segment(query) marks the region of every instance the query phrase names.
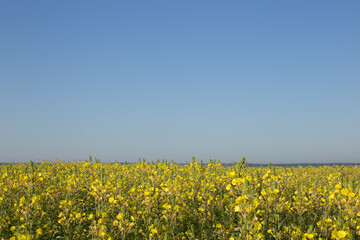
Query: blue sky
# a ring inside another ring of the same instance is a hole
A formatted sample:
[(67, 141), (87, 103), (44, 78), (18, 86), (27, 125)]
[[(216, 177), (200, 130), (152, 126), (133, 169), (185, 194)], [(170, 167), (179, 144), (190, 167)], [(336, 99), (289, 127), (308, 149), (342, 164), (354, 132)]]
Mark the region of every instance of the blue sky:
[(80, 160), (92, 155), (104, 161), (137, 161), (139, 157), (151, 160), (166, 158), (178, 162), (190, 162), (193, 155), (199, 160), (219, 159), (223, 162), (234, 162), (245, 156), (250, 163), (291, 163), (360, 162), (360, 27), (360, 1), (50, 1), (1, 1), (0, 9), (0, 162), (24, 162), (32, 160)]

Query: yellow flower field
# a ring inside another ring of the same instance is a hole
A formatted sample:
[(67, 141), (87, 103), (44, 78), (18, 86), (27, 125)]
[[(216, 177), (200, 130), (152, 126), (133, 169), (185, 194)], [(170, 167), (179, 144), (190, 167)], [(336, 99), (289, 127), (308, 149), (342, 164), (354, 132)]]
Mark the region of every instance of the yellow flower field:
[(50, 162), (0, 165), (0, 239), (187, 239), (342, 239), (360, 239), (360, 199), (359, 190), (360, 170), (359, 166), (285, 167), (247, 167), (244, 161), (233, 166), (226, 167), (212, 160), (207, 166), (194, 162), (184, 165), (165, 161), (154, 163), (142, 161), (130, 164), (106, 163), (87, 161), (62, 162), (57, 160)]

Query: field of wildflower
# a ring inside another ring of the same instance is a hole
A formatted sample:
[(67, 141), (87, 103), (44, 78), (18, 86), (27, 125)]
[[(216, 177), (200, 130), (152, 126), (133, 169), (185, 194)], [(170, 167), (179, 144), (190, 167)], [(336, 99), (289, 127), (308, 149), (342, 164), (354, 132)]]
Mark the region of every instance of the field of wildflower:
[(173, 162), (159, 161), (151, 164), (144, 161), (128, 164), (93, 162), (91, 158), (86, 161), (63, 162), (59, 161), (45, 161), (39, 164), (29, 163), (0, 165), (0, 239), (149, 239), (324, 239), (360, 239), (360, 199), (359, 190), (360, 166), (282, 167), (267, 166), (263, 167), (248, 167), (244, 160), (232, 166), (224, 166), (215, 160), (205, 165), (193, 161), (189, 164), (181, 165)]

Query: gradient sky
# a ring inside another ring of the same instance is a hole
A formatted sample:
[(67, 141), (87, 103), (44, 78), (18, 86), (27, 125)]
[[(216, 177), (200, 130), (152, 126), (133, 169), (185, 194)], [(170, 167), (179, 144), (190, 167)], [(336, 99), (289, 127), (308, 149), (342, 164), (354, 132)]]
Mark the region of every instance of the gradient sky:
[(219, 159), (223, 162), (239, 161), (244, 155), (249, 163), (291, 163), (360, 162), (360, 1), (141, 1), (0, 1), (0, 162), (21, 162), (58, 159), (67, 161), (87, 159), (90, 154), (104, 161), (137, 161), (139, 157), (151, 160), (166, 158), (178, 162), (190, 162), (193, 155), (198, 160)]

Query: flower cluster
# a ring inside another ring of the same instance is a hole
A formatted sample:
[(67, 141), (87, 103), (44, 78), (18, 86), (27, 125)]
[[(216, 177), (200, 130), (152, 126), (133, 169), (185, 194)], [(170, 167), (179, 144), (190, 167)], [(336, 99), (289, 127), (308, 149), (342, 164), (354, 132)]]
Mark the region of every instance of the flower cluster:
[(193, 162), (183, 165), (165, 161), (154, 163), (142, 161), (130, 164), (104, 163), (85, 161), (63, 162), (56, 161), (38, 163), (0, 165), (0, 239), (145, 239), (312, 239), (358, 239), (360, 234), (359, 166), (290, 167), (247, 167), (243, 163), (226, 167), (217, 162), (213, 161), (206, 165)]

